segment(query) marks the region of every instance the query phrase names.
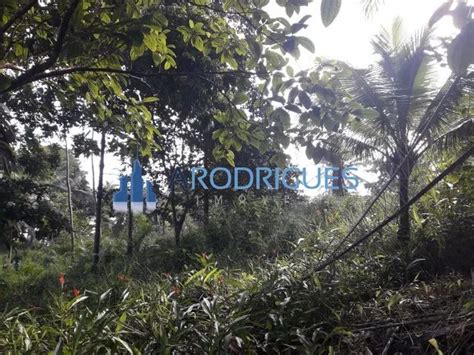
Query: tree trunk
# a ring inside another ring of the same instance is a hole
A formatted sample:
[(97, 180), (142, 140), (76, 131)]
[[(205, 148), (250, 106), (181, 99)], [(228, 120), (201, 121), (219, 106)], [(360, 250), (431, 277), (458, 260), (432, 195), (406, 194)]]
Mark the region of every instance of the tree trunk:
[(71, 241), (71, 251), (74, 252), (75, 235), (74, 230), (73, 207), (72, 200), (72, 196), (70, 180), (70, 162), (68, 146), (67, 138), (67, 134), (65, 134), (65, 148), (66, 170), (66, 178), (67, 196), (68, 202), (69, 218), (69, 222)]
[[(92, 153), (91, 156), (91, 166), (92, 182), (92, 186), (94, 202), (94, 207), (96, 207), (97, 199), (96, 193), (95, 176), (95, 172), (94, 157), (94, 153)], [(94, 138), (94, 130), (92, 130), (92, 141)]]
[(99, 178), (97, 192), (96, 214), (95, 229), (94, 245), (93, 254), (93, 269), (96, 270), (99, 262), (100, 245), (101, 233), (102, 209), (103, 191), (103, 183), (104, 161), (106, 141), (106, 129), (104, 126), (101, 137), (100, 154), (99, 174)]
[(171, 203), (172, 213), (173, 223), (175, 235), (175, 245), (178, 249), (180, 245), (180, 227), (178, 227), (179, 222), (179, 218), (177, 214), (176, 206), (175, 201), (175, 195), (174, 184), (171, 188), (171, 195), (170, 193)]
[(133, 215), (131, 207), (131, 197), (129, 194), (128, 201), (128, 227), (127, 248), (127, 255), (129, 255), (129, 256), (133, 254), (134, 245), (133, 240)]
[(8, 259), (8, 266), (10, 266), (12, 262), (13, 246), (13, 233), (14, 232), (10, 231), (10, 241), (8, 245), (9, 250)]
[(333, 189), (331, 191), (333, 195), (338, 196), (344, 196), (345, 194), (345, 188), (344, 181), (343, 177), (344, 163), (341, 157), (333, 152), (333, 156), (330, 162), (332, 166), (333, 167), (338, 169), (336, 170), (332, 170), (332, 178), (333, 176), (332, 185)]
[[(212, 130), (210, 129), (206, 131), (204, 144), (204, 166), (207, 172), (209, 171), (211, 163), (214, 140), (212, 137)], [(210, 200), (211, 195), (209, 190), (204, 190), (203, 195), (203, 224), (206, 229), (208, 228), (209, 224)]]
[(208, 190), (204, 190), (203, 201), (204, 218), (203, 220), (204, 226), (206, 229), (209, 225), (209, 213), (210, 203), (209, 198), (210, 200), (210, 195)]
[(176, 247), (179, 248), (181, 240), (181, 235), (182, 229), (184, 222), (184, 218), (180, 219), (178, 219), (175, 223), (175, 229), (174, 227), (175, 233), (175, 237)]
[[(411, 174), (410, 163), (407, 159), (401, 168), (399, 178), (399, 202), (400, 208), (407, 204), (409, 200), (409, 179)], [(397, 236), (400, 241), (406, 241), (410, 239), (410, 223), (409, 208), (408, 208), (402, 212), (399, 219), (399, 224), (398, 229)]]
[(344, 196), (345, 194), (345, 189), (343, 175), (343, 171), (344, 167), (341, 161), (339, 165), (338, 163), (335, 167), (339, 169), (337, 170), (333, 170), (332, 174), (334, 179), (333, 182), (333, 187), (332, 194), (336, 196)]

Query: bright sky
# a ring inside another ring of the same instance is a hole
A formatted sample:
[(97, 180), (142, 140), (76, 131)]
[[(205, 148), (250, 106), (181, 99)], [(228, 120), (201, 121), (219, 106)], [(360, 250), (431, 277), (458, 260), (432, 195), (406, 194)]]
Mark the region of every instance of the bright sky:
[[(311, 67), (315, 56), (344, 61), (356, 67), (366, 67), (374, 61), (370, 41), (382, 26), (390, 27), (396, 17), (402, 17), (407, 34), (415, 32), (425, 25), (433, 13), (445, 0), (386, 0), (384, 5), (370, 19), (366, 18), (359, 0), (344, 0), (339, 14), (336, 20), (327, 29), (322, 25), (319, 11), (320, 1), (316, 0), (308, 8), (303, 8), (299, 16), (293, 16), (294, 21), (309, 13), (314, 16), (307, 21), (308, 28), (297, 33), (311, 39), (315, 45), (317, 51), (314, 55), (302, 49), (300, 58), (292, 64), (297, 71)], [(104, 180), (117, 185), (120, 172), (121, 164), (118, 159), (109, 154), (106, 159)], [(292, 156), (292, 163), (300, 167), (315, 165), (306, 159), (304, 150), (299, 150), (295, 147), (290, 147), (287, 153)], [(445, 18), (437, 24), (435, 35), (446, 36), (455, 33), (451, 18)], [(284, 12), (273, 0), (269, 12), (275, 16), (285, 16)], [(88, 173), (91, 183), (91, 164), (90, 159), (82, 159), (81, 164)], [(364, 173), (363, 178), (373, 181), (376, 176)], [(96, 172), (98, 171), (98, 157), (95, 158)], [(474, 5), (474, 0), (468, 1)]]

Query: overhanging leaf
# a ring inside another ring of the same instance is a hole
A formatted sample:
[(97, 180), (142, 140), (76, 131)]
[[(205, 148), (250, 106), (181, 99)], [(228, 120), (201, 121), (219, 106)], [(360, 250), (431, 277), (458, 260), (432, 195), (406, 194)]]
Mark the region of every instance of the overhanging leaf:
[(342, 0), (322, 0), (321, 7), (321, 15), (322, 21), (325, 27), (327, 27), (334, 21), (338, 14), (340, 10), (342, 2)]
[(464, 27), (461, 32), (452, 42), (448, 49), (448, 63), (450, 67), (456, 74), (460, 75), (464, 75), (471, 64), (474, 64), (474, 21), (472, 21)]
[(309, 39), (305, 37), (297, 37), (297, 42), (301, 45), (306, 49), (312, 53), (314, 53), (315, 49), (315, 47), (312, 41)]

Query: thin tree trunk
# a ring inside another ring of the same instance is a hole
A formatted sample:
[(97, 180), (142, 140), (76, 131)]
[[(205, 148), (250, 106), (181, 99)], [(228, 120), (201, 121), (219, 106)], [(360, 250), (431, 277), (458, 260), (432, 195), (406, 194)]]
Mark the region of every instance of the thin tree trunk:
[(181, 234), (185, 218), (183, 216), (183, 218), (176, 221), (175, 224), (175, 235), (176, 247), (179, 248), (181, 241)]
[(179, 248), (180, 242), (180, 228), (178, 227), (179, 221), (176, 208), (175, 201), (175, 197), (174, 184), (171, 188), (171, 192), (170, 196), (171, 200), (172, 213), (173, 223), (175, 235), (175, 244), (177, 248)]
[(106, 141), (106, 129), (104, 126), (101, 137), (100, 153), (99, 176), (97, 194), (96, 213), (94, 245), (93, 254), (93, 267), (96, 271), (99, 261), (100, 246), (101, 232), (102, 211), (103, 189), (103, 183), (104, 161)]
[[(207, 130), (205, 137), (206, 137), (204, 144), (204, 167), (208, 172), (210, 167), (211, 162), (212, 152), (212, 146), (214, 141), (212, 138), (212, 130)], [(211, 195), (209, 190), (204, 190), (203, 197), (203, 223), (206, 229), (209, 225), (210, 200)]]
[(66, 180), (67, 194), (68, 204), (69, 218), (69, 222), (71, 242), (71, 251), (74, 252), (75, 235), (74, 230), (74, 223), (73, 210), (72, 195), (70, 179), (70, 162), (68, 146), (67, 138), (67, 134), (65, 134), (65, 146), (66, 168)]
[(13, 244), (13, 238), (12, 233), (14, 232), (10, 231), (10, 237), (9, 248), (8, 261), (8, 265), (10, 268), (12, 261)]
[(172, 186), (171, 195), (170, 193), (172, 211), (172, 215), (174, 228), (175, 242), (176, 248), (179, 248), (181, 243), (181, 235), (183, 227), (189, 208), (188, 204), (185, 204), (184, 211), (183, 210), (181, 217), (179, 214), (176, 208), (175, 193), (174, 186)]
[(334, 170), (332, 171), (333, 179), (332, 183), (333, 185), (332, 194), (336, 196), (344, 196), (345, 194), (345, 189), (343, 175), (344, 165), (342, 161), (339, 161), (333, 166), (339, 170)]
[[(409, 149), (407, 129), (408, 116), (409, 105), (404, 104), (401, 110), (399, 107), (399, 128), (401, 144), (399, 151), (399, 165), (401, 163), (399, 175), (399, 200), (400, 208), (406, 205), (409, 200), (409, 180), (411, 172), (411, 164), (409, 154)], [(409, 207), (401, 212), (399, 219), (399, 223), (398, 227), (397, 236), (400, 241), (408, 241), (410, 238), (410, 226)]]
[(133, 254), (134, 245), (133, 240), (133, 215), (131, 207), (131, 196), (129, 196), (128, 199), (128, 206), (127, 204), (128, 210), (128, 228), (127, 249), (127, 255), (129, 255), (129, 256)]
[[(92, 186), (94, 202), (94, 207), (96, 207), (97, 199), (96, 193), (95, 176), (95, 172), (94, 157), (94, 153), (92, 153), (91, 156), (91, 164), (92, 182)], [(94, 130), (92, 130), (92, 140), (94, 140)]]
[(206, 229), (209, 225), (209, 215), (210, 203), (209, 198), (210, 200), (210, 195), (208, 190), (204, 190), (203, 200), (204, 218), (204, 226)]
[[(408, 203), (409, 199), (409, 188), (410, 168), (409, 163), (407, 159), (400, 171), (399, 182), (399, 203), (400, 207), (404, 206)], [(409, 207), (400, 214), (397, 236), (400, 241), (406, 241), (410, 239), (410, 224)]]

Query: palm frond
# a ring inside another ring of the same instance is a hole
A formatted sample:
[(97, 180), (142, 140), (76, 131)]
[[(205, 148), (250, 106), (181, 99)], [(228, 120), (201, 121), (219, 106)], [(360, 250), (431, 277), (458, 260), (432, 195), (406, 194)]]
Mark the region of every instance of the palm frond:
[(395, 129), (390, 116), (395, 113), (391, 109), (394, 98), (393, 93), (395, 89), (389, 79), (376, 69), (369, 70), (371, 71), (352, 70), (352, 74), (347, 78), (341, 80), (341, 85), (349, 94), (354, 102), (356, 102), (366, 107), (374, 109), (378, 113), (377, 117), (373, 118), (371, 124), (380, 131), (392, 137), (396, 141)]
[(380, 9), (380, 8), (385, 2), (385, 0), (362, 0), (362, 5), (364, 13), (367, 18), (369, 18)]
[(373, 146), (378, 147), (384, 147), (387, 152), (392, 153), (396, 150), (397, 143), (390, 135), (386, 135), (384, 131), (380, 130), (376, 124), (374, 124), (374, 120), (364, 119), (360, 120), (355, 120), (351, 122), (350, 129), (351, 132), (360, 137), (365, 137), (365, 141)]
[(410, 130), (411, 123), (410, 114), (419, 111), (419, 103), (423, 101), (425, 94), (429, 91), (431, 86), (429, 79), (431, 79), (429, 68), (431, 60), (427, 57), (426, 50), (429, 44), (430, 34), (430, 30), (424, 30), (419, 33), (411, 37), (400, 45), (393, 57), (396, 75), (394, 80), (397, 88), (396, 103), (400, 130)]
[(425, 134), (429, 137), (432, 136), (444, 126), (448, 125), (450, 121), (459, 119), (459, 114), (456, 110), (457, 104), (464, 94), (471, 92), (469, 84), (469, 77), (465, 80), (458, 76), (451, 75), (435, 97), (431, 102), (415, 130), (415, 136), (412, 143), (415, 143), (415, 139), (419, 139), (421, 134)]
[(452, 148), (462, 142), (469, 141), (474, 145), (474, 118), (469, 118), (460, 121), (452, 128), (440, 136), (431, 144), (426, 149), (433, 148), (437, 150), (444, 150)]
[(420, 31), (403, 42), (400, 46), (395, 56), (398, 68), (398, 82), (401, 87), (411, 93), (413, 90), (415, 82), (421, 69), (425, 69), (422, 64), (426, 63), (427, 56), (426, 51), (428, 49), (431, 36), (431, 30), (425, 28)]
[(316, 137), (322, 143), (327, 146), (335, 148), (341, 154), (346, 156), (349, 151), (349, 155), (357, 157), (363, 159), (368, 159), (373, 158), (376, 154), (380, 154), (386, 157), (386, 153), (381, 150), (363, 138), (338, 132), (325, 132), (320, 135)]

